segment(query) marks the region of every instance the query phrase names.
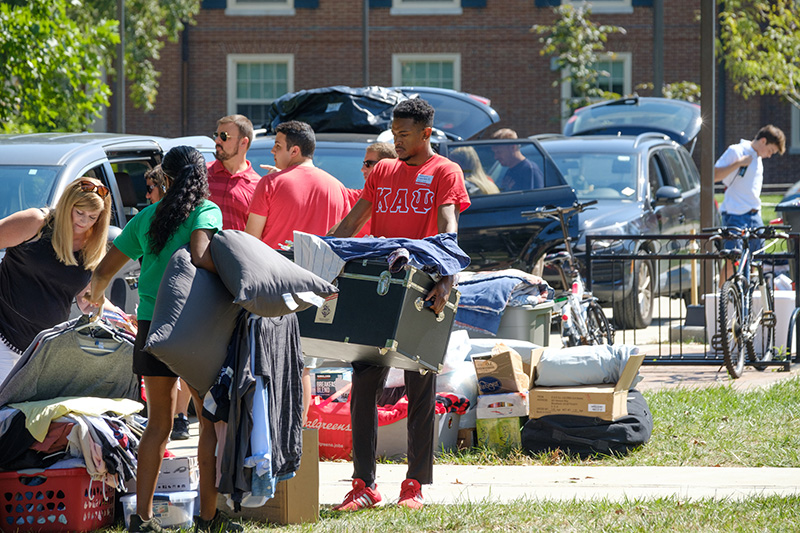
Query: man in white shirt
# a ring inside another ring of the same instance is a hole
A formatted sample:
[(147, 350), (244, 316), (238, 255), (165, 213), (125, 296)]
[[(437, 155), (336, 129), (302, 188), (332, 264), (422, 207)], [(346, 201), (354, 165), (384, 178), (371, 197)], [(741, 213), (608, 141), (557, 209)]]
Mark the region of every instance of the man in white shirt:
[[(768, 158), (777, 153), (782, 155), (785, 151), (785, 135), (780, 129), (772, 125), (766, 125), (759, 130), (753, 141), (742, 140), (737, 144), (729, 146), (715, 164), (714, 175), (715, 183), (721, 181), (726, 187), (724, 199), (720, 208), (723, 226), (730, 226), (742, 228), (752, 228), (764, 225), (760, 212), (761, 204), (760, 197), (763, 181), (763, 168), (762, 159)], [(725, 273), (720, 280), (722, 284), (732, 273), (733, 264), (727, 263)], [(733, 248), (739, 246), (735, 240), (725, 242), (725, 248)]]

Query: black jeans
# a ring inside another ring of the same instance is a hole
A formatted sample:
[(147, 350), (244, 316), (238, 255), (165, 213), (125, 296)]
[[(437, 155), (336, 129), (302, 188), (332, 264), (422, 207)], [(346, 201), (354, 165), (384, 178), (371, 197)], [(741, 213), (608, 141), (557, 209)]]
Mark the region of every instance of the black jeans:
[[(361, 478), (368, 487), (375, 482), (376, 470), (376, 455), (378, 420), (377, 411), (377, 399), (384, 385), (389, 369), (365, 363), (353, 362), (352, 366), (354, 371), (350, 399), (353, 448), (354, 478)], [(407, 444), (408, 466), (407, 478), (416, 480), (421, 484), (432, 484), (435, 417), (436, 374), (429, 372), (423, 375), (416, 371), (405, 371), (405, 383), (409, 402), (407, 422)]]

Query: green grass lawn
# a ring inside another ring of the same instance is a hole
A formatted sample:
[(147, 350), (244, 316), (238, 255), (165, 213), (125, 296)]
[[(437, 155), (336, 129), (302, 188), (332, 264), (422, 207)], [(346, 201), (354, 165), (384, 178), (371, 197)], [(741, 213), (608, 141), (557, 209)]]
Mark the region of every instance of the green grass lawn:
[[(800, 404), (800, 377), (777, 382), (769, 388), (738, 391), (727, 385), (701, 389), (684, 388), (643, 393), (653, 414), (654, 428), (650, 442), (624, 457), (602, 457), (584, 460), (567, 457), (557, 452), (530, 457), (520, 452), (502, 456), (487, 450), (475, 449), (442, 455), (436, 464), (486, 464), (645, 466), (800, 467), (800, 417), (796, 406)], [(433, 504), (416, 513), (390, 506), (349, 514), (322, 509), (319, 523), (281, 527), (286, 532), (419, 531), (429, 532), (514, 531), (559, 532), (634, 532), (673, 531), (689, 533), (727, 531), (797, 531), (800, 523), (800, 497), (764, 496), (741, 501), (707, 499), (686, 501), (675, 498), (627, 501), (620, 503), (605, 500), (560, 502), (521, 500), (505, 504), (477, 502), (446, 506)], [(270, 529), (266, 524), (246, 523), (247, 533)], [(120, 527), (105, 531), (120, 532)]]

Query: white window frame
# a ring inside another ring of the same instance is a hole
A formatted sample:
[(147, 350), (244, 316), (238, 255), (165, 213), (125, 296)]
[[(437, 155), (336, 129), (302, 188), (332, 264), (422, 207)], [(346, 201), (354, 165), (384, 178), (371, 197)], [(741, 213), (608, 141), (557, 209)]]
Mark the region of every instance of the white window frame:
[(430, 0), (422, 1), (392, 0), (392, 6), (390, 10), (390, 15), (462, 15), (461, 0)]
[[(623, 64), (623, 92), (622, 96), (632, 94), (632, 52), (620, 52), (618, 53), (604, 53), (597, 56), (599, 61), (621, 61)], [(566, 121), (570, 117), (563, 118), (568, 110), (567, 102), (572, 98), (572, 90), (571, 83), (561, 83), (561, 102), (562, 130)], [(569, 72), (565, 70), (562, 73), (562, 78), (566, 78)]]
[(402, 82), (402, 66), (403, 62), (418, 62), (453, 61), (453, 89), (457, 91), (461, 90), (461, 53), (442, 53), (440, 54), (392, 54), (392, 85), (397, 86), (404, 85)]
[[(605, 0), (601, 1), (597, 0), (587, 0), (586, 3), (590, 6), (592, 14), (607, 14), (611, 13), (618, 14), (633, 14), (633, 9), (632, 0)], [(562, 0), (562, 4), (572, 4), (577, 8), (584, 4), (584, 0)]]
[(225, 14), (231, 16), (291, 16), (295, 15), (294, 0), (285, 0), (280, 4), (275, 4), (271, 5), (247, 0), (227, 0), (227, 5), (225, 10)]
[(237, 87), (236, 68), (239, 63), (287, 63), (287, 93), (294, 92), (294, 54), (231, 54), (227, 56), (227, 104), (228, 114), (237, 114), (237, 104), (242, 103), (269, 104), (273, 100), (255, 101), (239, 100), (236, 95), (237, 91)]
[(800, 109), (793, 105), (789, 104), (791, 108), (790, 121), (790, 138), (788, 150), (790, 154), (800, 154)]

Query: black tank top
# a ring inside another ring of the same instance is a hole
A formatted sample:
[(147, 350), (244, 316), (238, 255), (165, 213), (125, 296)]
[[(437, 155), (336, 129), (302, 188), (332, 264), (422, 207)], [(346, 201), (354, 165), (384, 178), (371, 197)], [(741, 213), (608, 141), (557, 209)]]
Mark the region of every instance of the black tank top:
[(83, 268), (83, 258), (80, 252), (75, 255), (79, 266), (65, 265), (59, 261), (52, 244), (52, 228), (48, 225), (43, 230), (40, 238), (7, 249), (4, 257), (0, 263), (0, 334), (16, 349), (24, 351), (38, 333), (68, 319), (73, 299), (88, 283), (91, 278), (91, 272)]

